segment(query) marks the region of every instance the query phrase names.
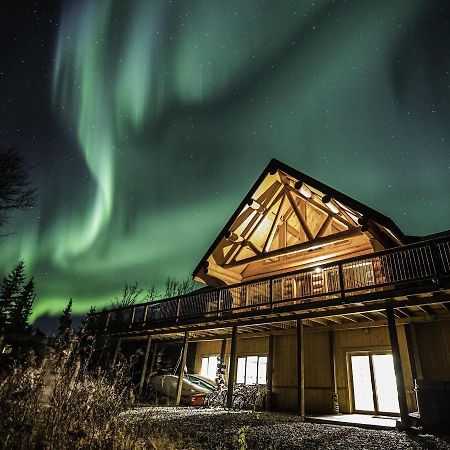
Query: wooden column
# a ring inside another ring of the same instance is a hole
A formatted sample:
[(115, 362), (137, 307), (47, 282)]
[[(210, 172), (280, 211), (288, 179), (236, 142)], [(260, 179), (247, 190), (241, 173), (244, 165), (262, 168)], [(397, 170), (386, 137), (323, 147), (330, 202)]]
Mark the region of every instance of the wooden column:
[(221, 350), (220, 355), (221, 363), (224, 364), (225, 364), (226, 348), (226, 339), (223, 339), (221, 345)]
[(223, 339), (221, 343), (220, 361), (220, 363), (221, 365), (225, 365), (226, 351), (226, 339)]
[(386, 309), (388, 327), (391, 346), (393, 356), (393, 360), (396, 379), (401, 421), (404, 427), (408, 427), (409, 423), (409, 418), (406, 395), (403, 371), (400, 354), (394, 311), (392, 305), (388, 305)]
[(269, 335), (268, 346), (267, 372), (267, 391), (266, 408), (269, 412), (272, 407), (272, 398), (273, 376), (273, 339), (274, 339), (273, 335)]
[(119, 338), (117, 344), (114, 354), (112, 362), (112, 367), (114, 367), (116, 363), (119, 351), (121, 346), (122, 338)]
[(146, 374), (146, 372), (148, 361), (149, 354), (152, 340), (151, 335), (149, 335), (147, 340), (147, 344), (145, 354), (142, 370), (141, 378), (140, 380), (138, 392), (139, 397), (141, 396), (144, 383)]
[(152, 359), (149, 371), (149, 375), (150, 374), (153, 372), (154, 368), (155, 360), (156, 362), (157, 352), (158, 342), (155, 342), (154, 346), (153, 347)]
[(332, 397), (332, 405), (334, 414), (339, 414), (339, 407), (337, 386), (336, 377), (336, 363), (335, 359), (334, 338), (334, 332), (331, 328), (329, 331), (329, 345), (330, 367), (330, 374)]
[(230, 353), (230, 361), (228, 375), (228, 379), (227, 402), (227, 408), (231, 409), (233, 405), (233, 396), (235, 380), (236, 376), (237, 356), (237, 327), (235, 324), (232, 328), (231, 348)]
[(406, 336), (411, 367), (413, 377), (414, 381), (415, 379), (422, 380), (423, 378), (421, 359), (419, 351), (417, 339), (416, 328), (414, 323), (410, 323), (405, 326), (405, 332)]
[(182, 352), (182, 354), (179, 371), (179, 375), (177, 384), (176, 397), (176, 405), (177, 407), (180, 403), (181, 398), (183, 381), (184, 377), (184, 370), (186, 363), (188, 346), (189, 338), (189, 333), (190, 332), (186, 331), (184, 337)]
[(303, 323), (300, 318), (297, 322), (297, 335), (296, 333), (297, 341), (297, 370), (298, 392), (298, 412), (302, 418), (305, 416), (305, 410), (304, 387), (304, 344)]

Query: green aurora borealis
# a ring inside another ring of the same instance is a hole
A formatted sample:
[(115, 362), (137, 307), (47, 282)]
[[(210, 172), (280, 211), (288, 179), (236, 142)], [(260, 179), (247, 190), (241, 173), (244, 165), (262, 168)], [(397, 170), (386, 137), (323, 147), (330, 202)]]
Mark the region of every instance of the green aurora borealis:
[(62, 8), (51, 71), (48, 122), (66, 136), (58, 153), (33, 154), (40, 163), (34, 174), (40, 191), (38, 208), (18, 215), (11, 225), (16, 234), (2, 241), (0, 271), (6, 273), (22, 257), (37, 281), (38, 297), (33, 315), (59, 314), (70, 296), (74, 298), (74, 311), (81, 314), (92, 305), (105, 305), (119, 293), (125, 281), (161, 285), (167, 276), (185, 277), (189, 274), (270, 158), (277, 158), (390, 216), (406, 234), (426, 235), (450, 228), (450, 216), (447, 200), (450, 189), (449, 115), (450, 57), (449, 5), (427, 0), (281, 2), (229, 0), (130, 1), (100, 0), (67, 2)]

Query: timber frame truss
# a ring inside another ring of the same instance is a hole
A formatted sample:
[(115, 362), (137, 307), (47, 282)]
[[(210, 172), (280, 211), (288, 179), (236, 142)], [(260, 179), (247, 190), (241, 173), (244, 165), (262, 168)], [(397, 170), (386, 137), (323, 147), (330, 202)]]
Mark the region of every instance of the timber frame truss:
[(359, 255), (406, 243), (405, 237), (392, 221), (379, 213), (333, 189), (273, 159), (245, 198), (193, 273), (196, 280), (215, 286), (238, 283), (246, 280), (255, 279), (263, 274), (279, 273), (293, 268), (306, 267), (318, 261), (325, 261), (351, 255)]

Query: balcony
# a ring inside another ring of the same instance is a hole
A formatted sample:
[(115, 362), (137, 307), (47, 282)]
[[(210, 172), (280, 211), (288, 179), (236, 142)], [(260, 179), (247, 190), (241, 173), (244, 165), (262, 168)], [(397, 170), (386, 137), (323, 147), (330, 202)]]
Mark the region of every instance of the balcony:
[(163, 327), (211, 322), (219, 323), (243, 317), (256, 318), (287, 311), (293, 312), (313, 308), (351, 304), (389, 298), (419, 292), (432, 292), (443, 288), (450, 278), (450, 235), (442, 237), (333, 263), (239, 284), (213, 289), (204, 289), (185, 295), (97, 313), (89, 318), (89, 327), (96, 332), (106, 334), (137, 333)]

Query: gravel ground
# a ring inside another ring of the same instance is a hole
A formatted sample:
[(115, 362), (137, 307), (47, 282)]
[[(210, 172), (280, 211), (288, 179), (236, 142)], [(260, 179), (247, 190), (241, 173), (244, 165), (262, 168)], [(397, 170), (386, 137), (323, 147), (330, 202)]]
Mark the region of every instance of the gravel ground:
[(278, 413), (235, 411), (230, 412), (218, 409), (211, 409), (179, 407), (140, 407), (124, 412), (121, 417), (134, 422), (136, 420), (142, 422), (142, 433), (151, 433), (155, 430), (172, 438), (174, 442), (179, 442), (180, 448), (205, 449), (270, 449), (274, 450), (289, 449), (381, 449), (385, 450), (392, 449), (400, 450), (407, 449), (450, 449), (450, 438), (446, 438), (412, 432), (382, 431), (362, 429), (356, 427), (303, 423), (298, 416)]

